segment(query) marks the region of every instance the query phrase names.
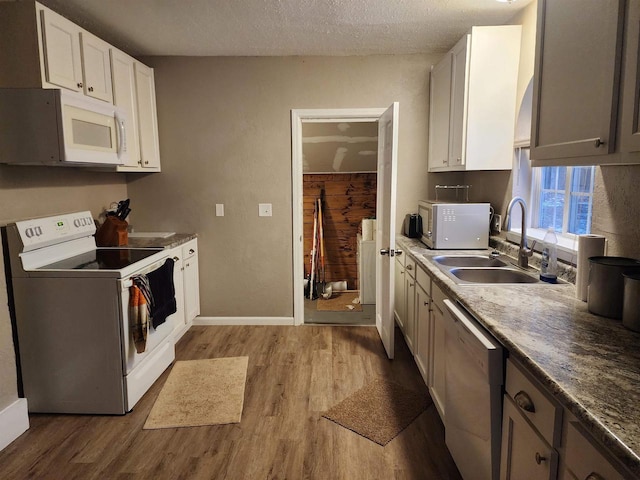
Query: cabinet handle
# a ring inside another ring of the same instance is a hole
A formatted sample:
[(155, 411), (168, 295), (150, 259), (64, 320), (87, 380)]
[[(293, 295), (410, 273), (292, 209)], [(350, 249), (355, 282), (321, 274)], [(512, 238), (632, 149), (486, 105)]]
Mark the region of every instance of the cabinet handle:
[(536, 451), (535, 460), (538, 465), (539, 465), (543, 462), (547, 461), (547, 458), (542, 456), (537, 452)]
[(602, 146), (606, 145), (606, 142), (601, 140), (602, 139), (599, 138), (595, 139), (594, 144), (595, 148), (598, 148)]
[(409, 264), (409, 265), (406, 266), (407, 271), (408, 270), (412, 270), (413, 268), (413, 266)]
[(89, 87), (88, 90), (89, 92), (93, 92), (94, 91), (93, 87)]
[(520, 408), (526, 411), (531, 413), (535, 413), (535, 407), (533, 402), (529, 395), (523, 391), (519, 391), (514, 397), (515, 402)]
[(585, 480), (605, 480), (605, 478), (597, 473), (595, 472), (591, 472), (586, 478), (585, 476)]
[(179, 257), (175, 256), (173, 258), (174, 262), (175, 262), (179, 261)]
[(428, 306), (429, 304), (429, 302), (427, 301), (422, 302), (424, 303), (424, 306)]
[(77, 85), (78, 88), (82, 88), (83, 86), (84, 85), (80, 82), (78, 82)]
[(400, 271), (400, 274), (403, 275), (404, 275), (405, 272), (404, 271)]
[(195, 250), (193, 249), (189, 249), (189, 254), (191, 254), (195, 253)]
[(409, 287), (413, 287), (414, 285), (414, 283), (409, 283)]
[(445, 159), (441, 162), (445, 165), (449, 162), (447, 161), (449, 160)]

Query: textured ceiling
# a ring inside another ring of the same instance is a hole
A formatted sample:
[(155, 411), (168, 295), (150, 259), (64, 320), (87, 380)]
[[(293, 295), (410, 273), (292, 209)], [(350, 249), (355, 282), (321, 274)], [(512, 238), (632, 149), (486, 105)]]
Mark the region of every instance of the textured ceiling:
[(513, 3), (500, 3), (494, 0), (162, 0), (40, 0), (46, 5), (116, 46), (134, 55), (245, 56), (338, 55), (398, 54), (445, 52), (473, 25), (504, 24), (532, 0), (519, 0)]

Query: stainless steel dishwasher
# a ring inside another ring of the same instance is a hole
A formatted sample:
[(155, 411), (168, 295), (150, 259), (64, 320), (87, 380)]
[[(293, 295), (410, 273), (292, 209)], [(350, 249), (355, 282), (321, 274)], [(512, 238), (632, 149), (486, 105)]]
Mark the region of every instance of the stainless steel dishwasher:
[(503, 372), (503, 350), (500, 344), (494, 339), (460, 306), (445, 298), (446, 312), (445, 357), (446, 394), (445, 405), (445, 438), (446, 444), (464, 480), (497, 480), (499, 476)]

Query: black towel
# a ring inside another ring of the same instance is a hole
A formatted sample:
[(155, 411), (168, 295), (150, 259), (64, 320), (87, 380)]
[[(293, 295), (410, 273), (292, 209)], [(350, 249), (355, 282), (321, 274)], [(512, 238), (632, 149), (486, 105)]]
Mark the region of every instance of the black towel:
[(161, 267), (147, 274), (149, 285), (153, 299), (151, 306), (151, 321), (154, 329), (165, 322), (167, 317), (177, 311), (177, 306), (175, 296), (175, 288), (173, 280), (174, 266), (174, 260), (169, 257)]

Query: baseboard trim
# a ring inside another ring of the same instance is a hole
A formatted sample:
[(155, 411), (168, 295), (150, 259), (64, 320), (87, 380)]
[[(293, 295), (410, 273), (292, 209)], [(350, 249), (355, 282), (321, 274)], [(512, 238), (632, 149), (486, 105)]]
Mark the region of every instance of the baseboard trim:
[(198, 316), (193, 321), (193, 325), (196, 326), (232, 325), (294, 325), (294, 317), (208, 317)]
[(23, 398), (19, 398), (0, 412), (0, 451), (6, 447), (26, 431), (29, 427), (29, 423), (27, 399)]

